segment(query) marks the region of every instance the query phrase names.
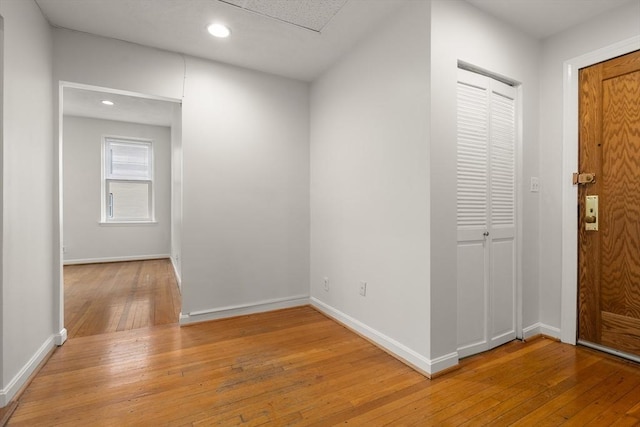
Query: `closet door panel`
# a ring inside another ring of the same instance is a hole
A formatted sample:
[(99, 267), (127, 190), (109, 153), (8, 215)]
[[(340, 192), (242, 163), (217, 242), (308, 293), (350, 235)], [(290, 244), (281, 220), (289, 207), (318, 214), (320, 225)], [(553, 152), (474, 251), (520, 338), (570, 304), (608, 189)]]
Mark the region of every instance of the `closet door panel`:
[(486, 299), (487, 292), (486, 285), (487, 281), (484, 272), (487, 261), (484, 240), (469, 242), (458, 245), (458, 257), (459, 261), (458, 272), (458, 314), (457, 318), (458, 324), (458, 352), (460, 357), (488, 350)]
[(501, 240), (493, 239), (491, 246), (491, 270), (490, 274), (491, 280), (491, 347), (493, 347), (515, 339), (515, 289), (514, 285), (515, 281), (515, 247), (513, 239)]

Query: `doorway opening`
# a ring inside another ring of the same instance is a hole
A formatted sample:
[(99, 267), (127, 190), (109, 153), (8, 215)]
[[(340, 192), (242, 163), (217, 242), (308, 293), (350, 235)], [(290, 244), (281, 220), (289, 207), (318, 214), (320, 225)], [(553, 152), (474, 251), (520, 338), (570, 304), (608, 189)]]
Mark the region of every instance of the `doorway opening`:
[(178, 322), (181, 305), (180, 289), (181, 179), (181, 103), (176, 100), (98, 87), (62, 82), (60, 86), (59, 130), (60, 278), (60, 329), (71, 338)]

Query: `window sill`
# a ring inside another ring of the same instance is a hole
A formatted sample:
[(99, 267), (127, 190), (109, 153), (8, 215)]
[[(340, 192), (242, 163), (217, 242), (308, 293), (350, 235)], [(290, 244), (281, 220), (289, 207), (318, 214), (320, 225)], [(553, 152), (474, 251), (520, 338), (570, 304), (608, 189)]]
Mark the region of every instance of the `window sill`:
[(101, 226), (126, 226), (124, 227), (131, 226), (151, 226), (156, 225), (159, 223), (156, 221), (110, 221), (108, 222), (104, 221), (100, 221), (99, 224)]

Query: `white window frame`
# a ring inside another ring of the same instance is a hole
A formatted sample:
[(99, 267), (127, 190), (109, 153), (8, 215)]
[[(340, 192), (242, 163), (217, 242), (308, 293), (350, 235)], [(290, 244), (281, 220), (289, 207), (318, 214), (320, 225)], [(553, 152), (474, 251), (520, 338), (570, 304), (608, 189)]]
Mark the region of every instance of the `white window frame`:
[[(101, 218), (100, 223), (104, 225), (117, 224), (155, 224), (155, 171), (154, 164), (155, 157), (153, 140), (149, 139), (129, 137), (105, 135), (102, 139), (101, 153), (102, 157), (101, 166)], [(148, 197), (148, 208), (149, 216), (143, 219), (137, 218), (113, 218), (110, 214), (110, 209), (112, 209), (112, 201), (108, 190), (109, 184), (114, 182), (125, 182), (147, 183), (149, 192)], [(127, 176), (120, 177), (111, 175), (109, 168), (111, 159), (109, 146), (113, 143), (139, 145), (145, 145), (149, 147), (149, 178), (142, 178)]]

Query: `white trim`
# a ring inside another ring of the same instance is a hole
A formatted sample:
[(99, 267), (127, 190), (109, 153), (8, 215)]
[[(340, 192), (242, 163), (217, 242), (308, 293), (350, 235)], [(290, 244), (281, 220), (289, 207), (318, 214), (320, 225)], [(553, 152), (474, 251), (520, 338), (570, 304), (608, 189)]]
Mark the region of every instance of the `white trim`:
[(54, 311), (55, 315), (54, 322), (54, 329), (64, 330), (64, 258), (63, 225), (64, 221), (63, 214), (63, 151), (64, 147), (63, 140), (63, 106), (64, 84), (58, 81), (58, 101), (57, 109), (53, 111), (57, 116), (57, 135), (54, 134), (56, 144), (54, 148), (57, 152), (57, 161), (54, 166), (54, 175), (57, 179), (57, 185), (55, 189), (54, 197), (57, 197), (57, 209), (54, 213), (54, 227), (54, 238), (53, 255), (55, 264), (54, 269), (55, 274), (54, 278)]
[[(156, 224), (155, 213), (155, 201), (156, 183), (155, 168), (156, 158), (155, 141), (149, 138), (131, 137), (106, 134), (101, 137), (102, 162), (101, 171), (101, 213), (100, 226), (111, 223), (122, 224), (138, 223), (151, 224)], [(107, 213), (109, 185), (116, 182), (139, 183), (147, 183), (148, 187), (148, 207), (149, 217), (142, 219), (130, 219), (126, 218), (110, 220)], [(108, 164), (112, 169), (112, 148), (110, 148), (112, 143), (124, 145), (140, 145), (148, 147), (147, 158), (149, 164), (148, 171), (149, 175), (143, 179), (133, 178), (129, 176), (115, 176), (106, 169)]]
[(542, 334), (541, 333), (541, 326), (540, 322), (534, 324), (527, 327), (523, 328), (523, 334), (522, 339), (526, 341), (528, 339), (534, 336)]
[(560, 339), (560, 329), (547, 325), (538, 322), (523, 329), (523, 335), (522, 339), (525, 340), (537, 335), (544, 335), (556, 339)]
[(145, 99), (170, 102), (179, 104), (183, 103), (181, 99), (145, 94), (138, 92), (117, 89), (85, 84), (60, 80), (59, 84), (64, 87), (87, 90), (97, 92), (135, 97)]
[(6, 407), (9, 403), (23, 386), (28, 383), (31, 376), (55, 346), (55, 339), (53, 335), (47, 339), (29, 360), (9, 382), (6, 387), (0, 390), (0, 407)]
[(193, 311), (186, 314), (180, 313), (180, 325), (185, 325), (207, 321), (233, 317), (243, 315), (259, 313), (282, 309), (307, 305), (309, 304), (309, 297), (306, 295), (300, 295), (282, 298), (277, 298), (251, 303), (215, 308), (204, 310)]
[(103, 263), (117, 262), (136, 261), (162, 259), (170, 258), (170, 254), (155, 254), (151, 255), (139, 255), (129, 256), (107, 257), (94, 258), (76, 259), (70, 259), (64, 260), (64, 265), (84, 264)]
[(179, 291), (182, 293), (182, 286), (181, 275), (177, 267), (177, 263), (174, 257), (170, 257), (170, 260), (174, 271), (174, 275), (176, 279)]
[(150, 226), (157, 225), (159, 221), (111, 221), (107, 222), (103, 221), (98, 221), (99, 226), (104, 226), (109, 227), (116, 226), (114, 227), (122, 226), (126, 227), (135, 226)]
[(577, 247), (578, 240), (576, 207), (577, 203), (577, 187), (572, 184), (571, 179), (572, 173), (578, 171), (578, 70), (585, 67), (640, 49), (640, 36), (636, 36), (564, 62), (564, 74), (563, 95), (564, 99), (563, 118), (563, 146), (562, 193), (562, 266), (561, 299), (561, 318), (560, 337), (562, 342), (576, 345), (577, 327), (577, 268), (578, 264)]
[(54, 342), (56, 346), (61, 346), (66, 342), (67, 338), (67, 332), (66, 328), (63, 328), (60, 332), (54, 335)]
[(523, 258), (524, 226), (523, 228), (524, 196), (525, 192), (523, 175), (524, 167), (524, 143), (524, 125), (523, 87), (521, 83), (515, 85), (516, 93), (516, 165), (516, 184), (516, 217), (515, 244), (516, 242), (515, 269), (516, 280), (515, 299), (515, 332), (516, 338), (522, 339), (524, 334), (523, 327), (523, 312), (524, 308), (523, 297)]
[(58, 80), (57, 109), (53, 112), (57, 114), (57, 132), (55, 135), (55, 143), (54, 150), (57, 150), (57, 160), (54, 170), (54, 175), (57, 175), (57, 187), (53, 196), (58, 198), (57, 212), (54, 213), (54, 222), (58, 221), (54, 231), (54, 251), (53, 255), (57, 266), (56, 277), (54, 277), (54, 291), (58, 297), (54, 300), (55, 320), (58, 323), (57, 328), (64, 329), (64, 288), (63, 265), (71, 262), (64, 261), (63, 256), (63, 238), (64, 234), (63, 223), (63, 209), (64, 205), (63, 196), (63, 187), (64, 183), (63, 174), (63, 153), (64, 147), (63, 136), (64, 88), (75, 88), (107, 93), (131, 96), (146, 99), (171, 102), (180, 105), (182, 104), (182, 99), (151, 95), (137, 92), (122, 90), (72, 82), (63, 80)]
[(430, 376), (436, 373), (457, 365), (459, 357), (457, 352), (453, 352), (433, 359), (429, 359), (406, 346), (365, 324), (330, 306), (314, 297), (310, 297), (310, 301), (313, 306), (323, 313), (341, 323), (374, 343), (410, 366)]

